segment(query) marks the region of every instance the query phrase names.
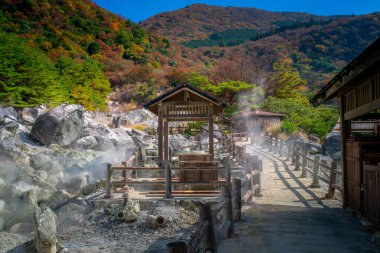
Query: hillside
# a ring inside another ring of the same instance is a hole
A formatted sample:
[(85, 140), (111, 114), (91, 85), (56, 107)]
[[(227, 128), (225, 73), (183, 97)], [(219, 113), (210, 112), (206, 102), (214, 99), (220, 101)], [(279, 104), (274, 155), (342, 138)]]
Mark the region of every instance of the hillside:
[(138, 25), (111, 13), (99, 7), (90, 0), (51, 0), (47, 1), (31, 0), (5, 0), (0, 2), (0, 36), (1, 44), (0, 97), (3, 103), (15, 106), (32, 106), (50, 101), (53, 105), (65, 101), (80, 102), (90, 109), (105, 109), (105, 98), (110, 91), (110, 82), (114, 87), (136, 80), (129, 80), (133, 74), (127, 75), (135, 66), (150, 64), (154, 66), (167, 65), (170, 46), (166, 38), (152, 35)]
[(176, 11), (162, 13), (152, 17), (140, 24), (147, 29), (157, 31), (161, 34), (167, 35), (171, 40), (181, 42), (196, 39), (204, 39), (214, 33), (238, 29), (248, 29), (257, 30), (263, 33), (282, 26), (305, 22), (312, 20), (321, 21), (327, 21), (331, 18), (317, 16), (304, 13), (280, 12), (272, 12), (251, 8), (223, 7), (204, 5), (206, 4), (195, 4)]
[[(183, 56), (190, 58), (196, 62), (201, 61), (207, 66), (215, 66), (222, 70), (225, 66), (240, 68), (240, 80), (257, 83), (264, 79), (262, 75), (271, 70), (272, 63), (279, 58), (287, 58), (292, 61), (292, 65), (308, 80), (308, 86), (317, 89), (380, 35), (380, 13), (357, 16), (337, 16), (321, 17), (303, 13), (271, 12), (248, 8), (221, 7), (202, 5), (197, 4), (189, 6), (180, 10), (159, 14), (141, 23), (143, 27), (169, 37), (174, 42), (178, 42), (181, 46)], [(218, 81), (232, 77), (224, 76), (226, 72), (215, 71), (214, 75)], [(258, 67), (262, 73), (258, 76)]]

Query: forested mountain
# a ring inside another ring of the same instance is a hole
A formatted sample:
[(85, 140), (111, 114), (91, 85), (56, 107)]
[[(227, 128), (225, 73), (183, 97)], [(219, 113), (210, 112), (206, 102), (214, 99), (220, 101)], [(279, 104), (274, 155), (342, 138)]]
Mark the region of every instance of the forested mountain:
[(222, 82), (240, 81), (261, 86), (268, 96), (275, 93), (273, 80), (280, 68), (284, 73), (298, 71), (311, 92), (320, 87), (361, 51), (380, 35), (380, 13), (358, 16), (317, 16), (303, 13), (271, 12), (250, 8), (219, 7), (197, 4), (175, 11), (159, 14), (139, 24), (113, 14), (101, 8), (90, 0), (2, 0), (0, 4), (0, 103), (18, 107), (33, 106), (43, 103), (53, 105), (63, 102), (81, 103), (88, 109), (106, 109), (106, 97), (112, 92), (110, 99), (131, 108), (147, 101), (169, 86), (188, 81), (197, 85), (206, 84), (217, 85)]
[(88, 0), (1, 0), (0, 5), (0, 96), (2, 103), (18, 106), (31, 106), (43, 103), (56, 104), (65, 101), (83, 103), (88, 109), (105, 109), (105, 98), (111, 91), (110, 82), (115, 86), (128, 82), (126, 74), (137, 65), (145, 66), (149, 64), (156, 66), (163, 65), (168, 62), (168, 51), (170, 46), (168, 40), (160, 36), (153, 36), (138, 25), (105, 10)]
[[(303, 13), (271, 12), (250, 8), (218, 7), (199, 4), (189, 6), (180, 10), (159, 14), (142, 22), (142, 26), (164, 36), (168, 36), (172, 41), (181, 44), (182, 56), (190, 58), (196, 62), (201, 61), (207, 66), (213, 66), (215, 79), (234, 79), (238, 78), (248, 82), (257, 83), (264, 80), (265, 72), (271, 71), (273, 62), (279, 58), (286, 58), (308, 81), (308, 86), (318, 88), (380, 35), (380, 13), (357, 16), (334, 16), (322, 17)], [(232, 76), (228, 76), (225, 70), (228, 65)], [(236, 68), (235, 72), (230, 70)]]

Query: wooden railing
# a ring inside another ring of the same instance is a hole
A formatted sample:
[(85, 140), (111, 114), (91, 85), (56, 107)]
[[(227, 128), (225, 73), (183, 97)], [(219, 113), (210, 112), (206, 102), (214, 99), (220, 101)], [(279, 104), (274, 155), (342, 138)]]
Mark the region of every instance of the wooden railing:
[(342, 187), (337, 182), (337, 177), (342, 176), (342, 172), (338, 167), (337, 161), (333, 161), (329, 164), (321, 160), (319, 154), (312, 157), (308, 155), (310, 150), (304, 148), (306, 145), (291, 141), (286, 142), (273, 137), (261, 135), (256, 135), (251, 138), (253, 138), (253, 142), (265, 148), (270, 152), (277, 154), (280, 156), (285, 156), (295, 167), (295, 171), (302, 170), (301, 177), (312, 176), (312, 182), (310, 187), (320, 187), (320, 180), (329, 186), (328, 187), (326, 198), (336, 198), (335, 190), (342, 192)]
[[(186, 246), (186, 252), (205, 252), (205, 249), (211, 249), (215, 252), (217, 252), (217, 246), (220, 241), (231, 237), (234, 232), (234, 228), (233, 223), (241, 220), (241, 208), (243, 204), (252, 201), (252, 198), (261, 196), (261, 181), (262, 161), (258, 159), (257, 155), (246, 154), (245, 149), (240, 149), (239, 152), (245, 153), (239, 157), (246, 157), (237, 163), (247, 172), (245, 179), (235, 178), (232, 177), (231, 180), (226, 179), (226, 185), (222, 189), (221, 199), (216, 202), (198, 203), (200, 210), (199, 222), (197, 227)], [(227, 159), (223, 161), (223, 165), (231, 172), (239, 168), (232, 168), (230, 163)]]

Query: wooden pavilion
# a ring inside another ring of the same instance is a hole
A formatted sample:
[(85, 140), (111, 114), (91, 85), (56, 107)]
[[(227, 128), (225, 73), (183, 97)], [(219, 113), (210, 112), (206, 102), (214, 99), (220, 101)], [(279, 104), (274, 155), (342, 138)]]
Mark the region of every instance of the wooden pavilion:
[(158, 125), (157, 129), (158, 137), (158, 159), (160, 164), (164, 161), (169, 160), (169, 153), (168, 128), (169, 122), (182, 121), (201, 121), (208, 122), (209, 132), (209, 153), (211, 162), (214, 158), (214, 115), (222, 115), (225, 105), (212, 95), (186, 84), (183, 84), (173, 89), (168, 91), (147, 103), (143, 108), (147, 109), (158, 116)]
[(350, 207), (358, 211), (364, 216), (378, 225), (380, 224), (380, 133), (379, 131), (380, 123), (380, 37), (348, 65), (325, 86), (319, 92), (311, 101), (315, 107), (330, 100), (335, 97), (340, 99), (341, 121), (342, 150), (343, 194), (343, 208)]
[(235, 115), (230, 118), (233, 123), (233, 129), (242, 132), (248, 132), (263, 133), (267, 127), (269, 127), (274, 124), (281, 123), (285, 116), (284, 114), (275, 113), (262, 111), (258, 110), (253, 111), (245, 112)]

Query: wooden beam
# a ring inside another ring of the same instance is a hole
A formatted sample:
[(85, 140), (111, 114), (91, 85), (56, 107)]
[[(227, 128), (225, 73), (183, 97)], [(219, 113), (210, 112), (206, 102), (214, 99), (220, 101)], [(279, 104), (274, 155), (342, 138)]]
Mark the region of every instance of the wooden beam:
[(347, 149), (346, 144), (348, 137), (349, 139), (350, 132), (350, 128), (351, 126), (350, 121), (345, 120), (344, 117), (345, 109), (344, 111), (345, 105), (345, 101), (344, 96), (340, 96), (340, 102), (341, 108), (340, 106), (341, 122), (341, 134), (342, 138), (341, 151), (341, 163), (343, 180), (342, 181), (342, 190), (343, 188), (342, 196), (343, 194), (342, 203), (342, 207), (345, 208), (347, 207), (348, 201), (347, 178), (347, 158), (346, 160), (347, 153)]
[(165, 118), (164, 121), (164, 129), (163, 134), (164, 142), (163, 140), (164, 147), (163, 152), (164, 150), (164, 160), (168, 160), (169, 158), (169, 145), (168, 134), (169, 136), (168, 129), (168, 122)]
[(209, 154), (211, 155), (211, 159), (213, 162), (214, 158), (214, 133), (213, 111), (213, 106), (214, 105), (210, 104), (208, 109), (208, 113), (209, 129)]
[(357, 118), (370, 113), (380, 108), (380, 99), (379, 99), (371, 101), (371, 102), (356, 108), (356, 109), (344, 113), (344, 118), (345, 120), (349, 120)]

